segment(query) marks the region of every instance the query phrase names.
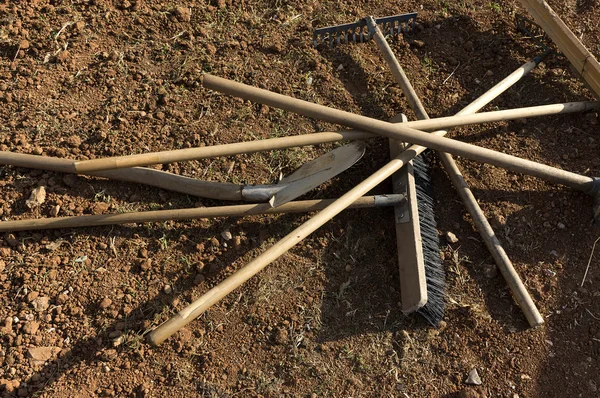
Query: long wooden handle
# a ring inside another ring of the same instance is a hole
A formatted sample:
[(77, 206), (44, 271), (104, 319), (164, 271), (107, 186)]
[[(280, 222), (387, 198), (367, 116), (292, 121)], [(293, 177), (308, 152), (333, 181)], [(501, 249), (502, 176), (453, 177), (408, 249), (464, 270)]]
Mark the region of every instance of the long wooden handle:
[[(250, 215), (310, 212), (321, 210), (332, 203), (335, 199), (323, 199), (319, 200), (309, 200), (289, 202), (273, 209), (269, 203), (223, 206), (167, 210), (148, 211), (112, 214), (75, 216), (24, 220), (0, 221), (0, 232), (26, 231), (52, 229), (101, 226), (134, 223), (138, 223), (207, 218), (230, 217), (241, 217)], [(365, 196), (353, 202), (349, 208), (360, 208), (394, 206), (404, 200), (404, 196), (396, 194), (388, 195)]]
[(544, 0), (521, 0), (521, 2), (527, 9), (532, 16), (569, 60), (575, 69), (582, 77), (599, 99), (600, 97), (600, 64), (596, 59), (577, 38), (573, 33), (560, 18)]
[(252, 261), (244, 266), (164, 323), (148, 334), (148, 341), (154, 345), (158, 345), (201, 314), (232, 291), (238, 287), (320, 227), (391, 175), (405, 164), (414, 155), (409, 152), (404, 152), (364, 181), (328, 206), (309, 220), (293, 231)]
[(400, 124), (394, 124), (309, 102), (206, 74), (203, 78), (203, 85), (207, 88), (242, 98), (300, 114), (311, 118), (347, 126), (419, 145), (501, 167), (513, 171), (538, 177), (554, 183), (561, 184), (588, 193), (594, 189), (595, 182), (593, 178), (577, 174), (489, 149), (409, 128)]
[[(532, 299), (510, 260), (470, 189), (452, 156), (443, 152), (436, 152), (441, 161), (454, 186), (471, 216), (485, 244), (490, 252), (531, 327), (535, 327), (544, 323), (543, 318)], [(401, 87), (411, 107), (419, 119), (429, 119), (429, 116), (407, 77), (377, 25), (375, 25), (375, 40), (391, 70), (394, 77)]]
[[(338, 214), (345, 208), (397, 171), (427, 148), (413, 145), (397, 156), (384, 166), (322, 211), (287, 235), (277, 243), (255, 259), (247, 264), (175, 315), (148, 334), (147, 339), (153, 345), (158, 345), (199, 316), (209, 308), (286, 252), (313, 232)], [(518, 70), (499, 83), (506, 89), (510, 86), (507, 82), (517, 82), (523, 74)], [(486, 105), (478, 100), (484, 96), (490, 100), (495, 97), (488, 92), (474, 101), (482, 107)], [(446, 132), (435, 132), (431, 134), (442, 134)], [(496, 96), (502, 92), (497, 91)]]
[[(334, 132), (319, 133), (262, 140), (166, 151), (114, 157), (80, 161), (74, 161), (70, 172), (79, 173), (88, 173), (97, 171), (161, 164), (222, 156), (226, 156), (302, 146), (313, 145), (344, 140), (357, 140), (371, 137), (374, 135), (354, 130)], [(490, 112), (470, 115), (444, 117), (426, 120), (412, 121), (404, 124), (408, 127), (426, 131), (431, 131), (464, 125), (484, 123), (539, 116), (585, 111), (600, 108), (600, 102), (571, 102), (573, 103), (555, 104)]]

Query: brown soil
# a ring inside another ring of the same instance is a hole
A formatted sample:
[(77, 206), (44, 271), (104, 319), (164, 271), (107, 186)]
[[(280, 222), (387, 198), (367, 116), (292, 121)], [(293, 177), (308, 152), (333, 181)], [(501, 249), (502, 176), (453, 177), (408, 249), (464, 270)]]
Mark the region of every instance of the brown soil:
[[(403, 316), (399, 309), (399, 284), (392, 211), (388, 209), (352, 210), (341, 214), (160, 347), (146, 345), (144, 335), (309, 218), (310, 214), (176, 222), (7, 234), (0, 237), (0, 393), (4, 396), (82, 397), (95, 396), (279, 396), (530, 397), (597, 396), (600, 385), (600, 263), (589, 255), (600, 232), (591, 226), (591, 199), (582, 193), (498, 168), (460, 159), (458, 163), (547, 323), (530, 330), (502, 277), (493, 272), (493, 262), (441, 166), (433, 165), (439, 233), (455, 232), (460, 242), (442, 245), (448, 297), (445, 321), (436, 329), (417, 316)], [(393, 38), (390, 42), (432, 117), (452, 115), (541, 50), (514, 29), (514, 14), (524, 12), (517, 2), (386, 1), (331, 3), (248, 0), (189, 1), (95, 0), (33, 0), (0, 4), (0, 150), (81, 159), (232, 142), (341, 128), (202, 89), (199, 77), (205, 72), (383, 120), (401, 112), (413, 116), (373, 43), (318, 50), (311, 47), (313, 28), (354, 21), (366, 15), (382, 16), (417, 11), (420, 25), (412, 36)], [(5, 166), (0, 169), (0, 216), (4, 220), (73, 215), (217, 205), (221, 203), (139, 185)], [(600, 174), (598, 114), (594, 112), (455, 129), (452, 137), (591, 176)], [(209, 180), (242, 183), (268, 183), (334, 146), (324, 146), (164, 165), (163, 170)], [(593, 98), (562, 56), (553, 56), (485, 109), (504, 109)], [(339, 197), (386, 162), (387, 139), (371, 139), (365, 157), (349, 171), (305, 197), (314, 198)], [(552, 2), (595, 55), (600, 51), (597, 2)], [(45, 202), (30, 209), (25, 202), (39, 185), (47, 188)], [(481, 386), (465, 385), (467, 374), (475, 367), (482, 379)], [(225, 230), (232, 232), (232, 242), (222, 238)], [(390, 191), (386, 183), (376, 193)]]

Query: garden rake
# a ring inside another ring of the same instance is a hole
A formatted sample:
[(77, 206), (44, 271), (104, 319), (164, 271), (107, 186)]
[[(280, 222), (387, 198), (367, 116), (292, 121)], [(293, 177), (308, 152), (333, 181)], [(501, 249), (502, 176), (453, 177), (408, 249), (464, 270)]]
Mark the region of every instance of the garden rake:
[[(394, 207), (399, 268), (402, 312), (408, 314), (417, 311), (435, 326), (442, 320), (445, 306), (445, 276), (439, 253), (439, 241), (433, 209), (433, 187), (430, 182), (430, 166), (423, 157), (418, 156), (392, 176), (392, 184), (393, 192), (405, 195), (406, 201)], [(370, 17), (364, 18), (354, 23), (327, 27), (315, 30), (313, 42), (316, 47), (320, 43), (326, 43), (330, 46), (351, 43), (363, 43), (377, 35), (382, 36), (376, 41), (384, 40), (382, 31), (390, 35), (413, 32), (417, 13), (410, 13), (374, 19)], [(392, 158), (402, 150), (403, 143), (390, 139), (389, 143)], [(415, 105), (411, 103), (411, 108), (415, 109)], [(407, 96), (410, 102), (412, 97)]]

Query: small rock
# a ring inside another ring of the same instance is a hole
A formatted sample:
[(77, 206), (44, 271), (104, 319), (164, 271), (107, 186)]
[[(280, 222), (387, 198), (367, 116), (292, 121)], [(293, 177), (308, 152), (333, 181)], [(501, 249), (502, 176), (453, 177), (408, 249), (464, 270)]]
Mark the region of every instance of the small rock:
[(63, 183), (69, 187), (74, 187), (78, 181), (78, 179), (76, 175), (72, 174), (66, 174), (62, 179)]
[(14, 234), (9, 234), (5, 239), (8, 244), (12, 247), (14, 247), (18, 245), (19, 244), (19, 240), (17, 239), (16, 238)]
[(275, 330), (274, 335), (274, 340), (276, 344), (278, 344), (282, 345), (286, 343), (289, 335), (287, 330), (283, 328), (279, 328)]
[(163, 289), (164, 293), (167, 294), (171, 294), (173, 291), (172, 287), (170, 286), (172, 285), (165, 285)]
[(93, 214), (100, 214), (104, 213), (108, 211), (110, 207), (110, 204), (105, 202), (97, 202), (90, 207)]
[(30, 321), (25, 324), (22, 329), (25, 334), (34, 335), (36, 334), (40, 326), (40, 323), (35, 321)]
[(198, 285), (205, 281), (205, 276), (203, 274), (199, 273), (200, 274), (197, 274), (194, 280), (194, 284)]
[(559, 229), (565, 229), (566, 227), (567, 226), (563, 223), (561, 222), (560, 221), (557, 225)]
[(483, 267), (483, 272), (486, 277), (490, 279), (494, 278), (496, 277), (498, 273), (498, 269), (496, 263), (486, 264), (484, 262)]
[(466, 384), (473, 385), (481, 385), (482, 383), (481, 379), (475, 367), (469, 373), (467, 378), (465, 381)]
[(70, 135), (66, 140), (66, 141), (70, 146), (75, 147), (79, 147), (81, 144), (81, 138), (77, 135)]
[(63, 50), (65, 51), (61, 51), (56, 57), (57, 62), (61, 63), (65, 63), (69, 60), (70, 56), (70, 54), (69, 50)]
[(29, 348), (27, 351), (28, 356), (34, 364), (42, 364), (51, 359), (61, 351), (61, 347), (54, 347), (39, 347)]
[(425, 46), (425, 42), (421, 40), (414, 40), (410, 43), (412, 47), (421, 48)]
[(40, 186), (36, 188), (32, 191), (32, 192), (29, 199), (26, 200), (26, 205), (31, 209), (32, 209), (39, 206), (45, 202), (46, 196), (46, 189), (44, 186)]
[(0, 379), (0, 391), (4, 391), (10, 394), (14, 392), (20, 385), (20, 381), (18, 380), (14, 380)]
[(206, 53), (207, 51), (208, 55), (212, 55), (216, 54), (217, 50), (215, 46), (209, 43), (206, 43), (205, 45)]
[(456, 243), (459, 241), (455, 234), (449, 231), (447, 231), (445, 235), (446, 240), (450, 243)]
[(139, 256), (142, 258), (148, 258), (148, 250), (144, 248), (143, 248), (139, 250)]
[(105, 361), (109, 361), (114, 360), (117, 356), (118, 355), (117, 350), (113, 349), (105, 349), (107, 350), (103, 350), (100, 354), (101, 359)]
[(105, 309), (109, 307), (112, 303), (112, 300), (106, 297), (100, 302), (99, 307), (99, 308), (104, 310)]
[(486, 72), (486, 76), (488, 77), (492, 77), (494, 74), (495, 73), (491, 70), (487, 70)]
[(240, 236), (236, 236), (235, 235), (233, 244), (234, 248), (239, 248), (241, 245), (241, 238)]
[(50, 298), (46, 296), (42, 296), (44, 297), (38, 297), (31, 302), (31, 303), (33, 307), (37, 312), (41, 312), (46, 310), (49, 308)]
[(221, 235), (223, 238), (224, 239), (227, 241), (231, 240), (233, 237), (230, 231), (228, 230), (226, 230), (222, 232)]
[(61, 305), (65, 304), (68, 300), (68, 298), (69, 296), (65, 294), (61, 294), (56, 297), (56, 303), (57, 305)]
[(23, 50), (25, 50), (29, 48), (30, 46), (30, 44), (28, 40), (24, 39), (20, 41), (20, 48)]
[(216, 329), (216, 331), (220, 333), (223, 332), (224, 328), (223, 324), (219, 324)]
[(191, 12), (190, 8), (180, 6), (176, 8), (175, 13), (176, 16), (179, 21), (186, 22), (190, 22), (191, 18)]
[(192, 336), (192, 334), (190, 330), (186, 328), (183, 328), (178, 331), (177, 336), (178, 341), (182, 344), (185, 344), (191, 340)]
[(343, 64), (339, 64), (338, 68), (337, 66), (337, 71), (341, 71), (344, 70), (344, 66)]
[(61, 208), (60, 205), (55, 205), (50, 209), (49, 214), (52, 217), (57, 217), (59, 213)]
[(27, 294), (27, 301), (31, 303), (33, 301), (34, 301), (37, 297), (38, 299), (39, 293), (35, 291), (31, 291), (31, 292)]
[(143, 260), (140, 265), (140, 267), (143, 271), (147, 271), (151, 269), (152, 265), (152, 259), (148, 259), (150, 258)]
[(458, 60), (454, 57), (449, 57), (448, 59), (448, 63), (453, 66), (456, 66), (458, 64)]

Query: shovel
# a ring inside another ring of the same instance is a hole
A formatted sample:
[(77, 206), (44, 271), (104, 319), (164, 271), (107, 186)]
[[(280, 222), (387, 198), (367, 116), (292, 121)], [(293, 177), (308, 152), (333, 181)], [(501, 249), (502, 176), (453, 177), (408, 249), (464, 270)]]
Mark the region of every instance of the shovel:
[[(88, 172), (84, 173), (94, 176), (155, 186), (164, 189), (205, 198), (221, 200), (260, 202), (267, 202), (277, 193), (277, 201), (272, 203), (273, 206), (280, 205), (307, 192), (350, 167), (360, 159), (365, 150), (364, 143), (357, 141), (351, 144), (337, 148), (330, 152), (301, 166), (298, 170), (275, 185), (242, 185), (220, 182), (204, 181), (150, 168), (138, 167), (124, 169)], [(39, 169), (65, 173), (72, 173), (72, 160), (6, 152), (0, 152), (0, 164), (9, 164), (19, 167)]]

